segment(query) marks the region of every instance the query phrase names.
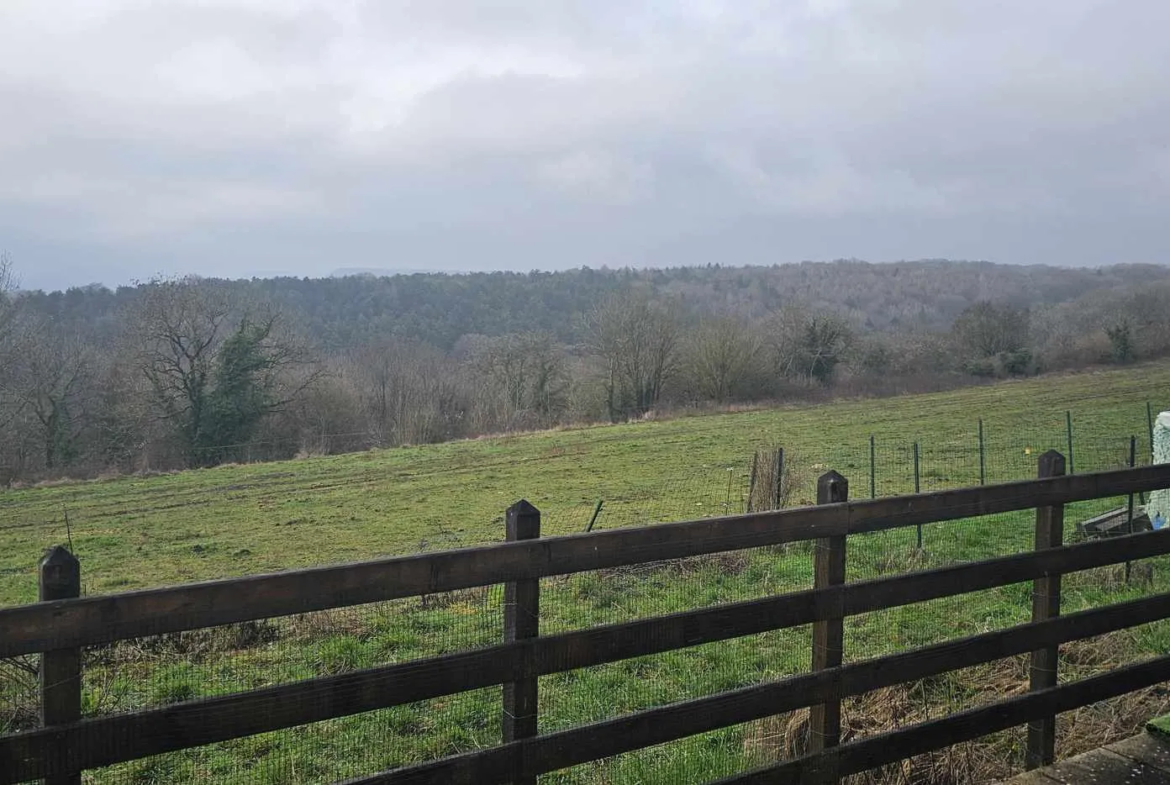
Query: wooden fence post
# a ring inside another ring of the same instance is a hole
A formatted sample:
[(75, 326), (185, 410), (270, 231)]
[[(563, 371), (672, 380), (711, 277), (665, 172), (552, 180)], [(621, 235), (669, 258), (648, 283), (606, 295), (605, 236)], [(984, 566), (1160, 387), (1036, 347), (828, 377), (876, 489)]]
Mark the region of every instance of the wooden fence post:
[[(68, 723), (78, 720), (81, 715), (81, 649), (73, 648), (43, 652), (41, 660), (40, 680), (41, 722), (44, 727)], [(54, 546), (45, 554), (39, 565), (39, 599), (45, 602), (80, 597), (80, 567), (78, 559), (63, 546)], [(45, 785), (81, 785), (81, 772), (73, 772), (46, 778)], [(66, 760), (66, 750), (61, 750), (59, 760)]]
[[(1051, 715), (1029, 723), (1027, 736), (1026, 769), (1033, 769), (1049, 765), (1055, 760), (1056, 715)], [(1059, 616), (1061, 596), (1061, 575), (1058, 573), (1035, 579), (1033, 585), (1032, 621), (1042, 621)], [(1064, 513), (1063, 505), (1036, 508), (1035, 549), (1040, 550), (1062, 546), (1063, 537)], [(1035, 691), (1057, 686), (1058, 646), (1032, 651), (1030, 667), (1030, 690)], [(1056, 451), (1049, 451), (1040, 456), (1038, 476), (1044, 478), (1063, 476), (1066, 472), (1065, 457)]]
[[(538, 731), (538, 679), (531, 656), (522, 661), (519, 680), (503, 684), (503, 742), (507, 743), (536, 736)], [(539, 578), (506, 583), (504, 599), (504, 641), (509, 642), (538, 637), (539, 633)], [(508, 541), (536, 539), (540, 537), (540, 511), (523, 499), (508, 509), (506, 516), (506, 537)], [(536, 777), (513, 779), (514, 785), (536, 785)]]
[[(817, 539), (814, 561), (814, 587), (819, 589), (845, 583), (846, 545), (845, 535)], [(842, 662), (843, 636), (843, 617), (837, 617), (814, 623), (813, 628), (812, 670), (816, 671), (838, 667)], [(840, 739), (841, 708), (839, 698), (810, 708), (809, 752), (817, 752), (838, 746)], [(848, 501), (848, 481), (834, 470), (819, 477), (817, 488), (817, 504), (829, 504)], [(818, 782), (838, 782), (839, 778), (835, 774), (821, 773)]]

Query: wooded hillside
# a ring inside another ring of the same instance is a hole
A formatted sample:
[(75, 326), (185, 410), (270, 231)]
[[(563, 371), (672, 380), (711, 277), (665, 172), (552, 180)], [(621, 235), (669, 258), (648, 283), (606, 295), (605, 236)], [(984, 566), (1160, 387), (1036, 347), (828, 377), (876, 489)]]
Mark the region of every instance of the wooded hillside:
[[(581, 316), (606, 295), (631, 288), (643, 289), (656, 298), (675, 298), (698, 313), (728, 313), (746, 319), (760, 318), (787, 304), (835, 311), (863, 329), (919, 328), (946, 329), (964, 308), (982, 299), (1030, 308), (1072, 301), (1092, 291), (1114, 292), (1170, 280), (1170, 268), (1151, 265), (1130, 265), (1085, 269), (932, 260), (883, 264), (841, 259), (834, 262), (745, 267), (713, 265), (655, 270), (578, 269), (564, 272), (374, 275), (310, 279), (290, 277), (233, 281), (204, 281), (205, 285), (225, 288), (244, 298), (271, 301), (297, 320), (303, 330), (323, 347), (346, 348), (389, 334), (416, 339), (451, 350), (461, 336), (472, 334), (496, 335), (533, 330), (550, 331), (560, 342), (573, 343), (582, 339)], [(99, 330), (112, 328), (118, 310), (138, 297), (143, 287), (120, 287), (114, 290), (95, 285), (63, 291), (26, 293), (31, 308), (64, 324)]]
[(1102, 363), (1122, 364), (1170, 353), (1170, 317), (1160, 310), (1170, 292), (1170, 268), (1144, 266), (1074, 269), (937, 261), (873, 264), (857, 261), (749, 267), (710, 266), (659, 270), (576, 270), (554, 273), (363, 275), (320, 279), (170, 280), (113, 289), (91, 286), (50, 293), (19, 291), (14, 261), (0, 263), (0, 480), (191, 466), (426, 442), (568, 422), (629, 419), (672, 408), (833, 396), (897, 394)]

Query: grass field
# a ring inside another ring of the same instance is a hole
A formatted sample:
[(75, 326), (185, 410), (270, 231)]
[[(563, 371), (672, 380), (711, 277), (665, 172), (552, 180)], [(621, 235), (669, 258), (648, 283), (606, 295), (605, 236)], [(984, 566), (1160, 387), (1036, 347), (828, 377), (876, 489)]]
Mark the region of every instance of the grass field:
[[(1065, 411), (1072, 411), (1077, 472), (1123, 465), (1130, 434), (1140, 437), (1139, 461), (1147, 456), (1146, 401), (1158, 409), (1170, 381), (1170, 364), (1013, 382), (940, 394), (744, 412), (504, 437), (294, 461), (11, 490), (0, 493), (0, 604), (35, 600), (35, 564), (45, 546), (72, 540), (89, 594), (501, 540), (505, 507), (523, 496), (542, 509), (545, 535), (583, 531), (599, 498), (605, 501), (600, 527), (740, 512), (751, 456), (756, 448), (783, 444), (808, 502), (815, 474), (833, 467), (850, 478), (853, 497), (870, 494), (870, 434), (875, 440), (876, 492), (880, 495), (913, 490), (912, 442), (919, 442), (921, 490), (975, 484), (980, 476), (976, 421), (984, 419), (987, 481), (1034, 477), (1036, 457), (1047, 448), (1067, 449)], [(501, 635), (499, 587), (131, 643), (94, 653), (86, 677), (86, 707), (90, 713), (120, 711), (493, 643)], [(122, 766), (93, 775), (99, 782), (321, 782), (499, 742), (499, 689), (318, 724)], [(553, 730), (804, 670), (808, 660), (808, 630), (801, 628), (543, 678), (541, 730)], [(541, 632), (558, 631), (807, 587), (811, 581), (810, 550), (798, 547), (694, 560), (664, 567), (546, 580), (542, 600)], [(846, 658), (853, 659), (1021, 622), (1028, 615), (1029, 586), (1014, 587), (860, 617), (849, 622)], [(849, 576), (853, 579), (1014, 552), (1030, 546), (1030, 515), (1018, 514), (926, 527), (923, 552), (915, 550), (913, 530), (868, 536), (851, 545)], [(558, 774), (549, 782), (695, 782), (740, 770), (767, 755), (753, 728), (734, 728)], [(1150, 590), (1088, 577), (1070, 581), (1069, 610)], [(1133, 632), (1118, 650), (1128, 657), (1164, 647), (1170, 637), (1157, 627)], [(32, 685), (15, 669), (0, 687), (16, 726)], [(1070, 509), (1069, 522), (1109, 506), (1107, 501)], [(1154, 587), (1170, 587), (1170, 573), (1155, 569)], [(957, 682), (935, 684), (954, 702)]]

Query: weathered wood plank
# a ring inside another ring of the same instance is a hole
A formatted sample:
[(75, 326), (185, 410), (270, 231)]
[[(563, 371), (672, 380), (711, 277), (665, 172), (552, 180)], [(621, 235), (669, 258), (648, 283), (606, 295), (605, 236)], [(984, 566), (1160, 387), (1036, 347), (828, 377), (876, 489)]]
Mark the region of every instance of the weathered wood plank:
[(1147, 687), (1170, 678), (1170, 655), (1153, 660), (1116, 669), (1106, 674), (1027, 694), (888, 733), (881, 734), (819, 753), (722, 780), (712, 785), (798, 785), (815, 767), (825, 765), (825, 759), (835, 758), (834, 764), (843, 775), (853, 774), (1017, 726), (1039, 717), (1056, 714)]
[[(848, 696), (985, 662), (1145, 622), (1138, 619), (1162, 619), (1170, 606), (1169, 594), (1153, 597), (1150, 605), (1123, 603), (857, 663), (643, 711), (595, 724), (354, 780), (351, 785), (500, 782), (515, 776), (532, 776), (808, 706), (836, 695)], [(1090, 688), (1080, 682), (1029, 695), (1025, 704), (1016, 699), (996, 705), (989, 710), (993, 718), (1001, 705), (1012, 720), (1005, 727), (1022, 724), (1037, 716), (1062, 711), (1096, 700), (1143, 687), (1170, 676), (1170, 656), (1112, 673)], [(948, 744), (970, 730), (965, 713), (949, 726), (944, 719), (898, 734), (886, 734), (883, 738), (900, 753), (882, 760), (893, 761)], [(798, 776), (813, 776), (811, 765), (835, 767), (842, 776), (860, 770), (853, 743), (801, 759)], [(979, 729), (975, 736), (991, 732)]]
[[(88, 720), (67, 727), (0, 738), (0, 782), (7, 782), (2, 773), (19, 761), (32, 772), (41, 772), (39, 760), (54, 756), (58, 738), (80, 766), (91, 767), (426, 699), (516, 680), (520, 652), (530, 648), (536, 673), (543, 675), (818, 621), (842, 613), (851, 615), (1028, 580), (1056, 569), (1084, 569), (1134, 558), (1170, 553), (1170, 536), (1152, 532), (1106, 541), (1080, 544), (975, 563), (682, 612), (661, 617), (611, 625), (268, 688), (113, 717)], [(1101, 612), (1137, 613), (1148, 621), (1170, 614), (1170, 599), (1158, 596), (1137, 601), (1134, 612), (1126, 605), (1112, 606)]]
[(1147, 467), (889, 498), (705, 520), (629, 528), (473, 548), (103, 596), (39, 603), (0, 610), (0, 657), (97, 644), (150, 635), (347, 606), (417, 595), (710, 553), (931, 523), (1170, 487), (1170, 463)]

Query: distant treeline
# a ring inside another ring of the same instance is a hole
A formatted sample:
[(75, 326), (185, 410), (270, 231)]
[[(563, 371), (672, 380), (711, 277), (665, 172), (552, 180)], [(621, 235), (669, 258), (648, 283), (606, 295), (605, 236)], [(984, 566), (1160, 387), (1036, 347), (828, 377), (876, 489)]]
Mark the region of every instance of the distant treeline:
[(169, 280), (112, 289), (94, 285), (52, 293), (19, 291), (14, 262), (0, 260), (0, 480), (163, 469), (435, 441), (563, 423), (629, 419), (673, 408), (940, 389), (988, 378), (1150, 358), (1170, 353), (1169, 268), (1130, 265), (1085, 270), (937, 260), (878, 265), (855, 261), (750, 267), (711, 266), (660, 270), (573, 270), (560, 273), (370, 276), (319, 279)]

